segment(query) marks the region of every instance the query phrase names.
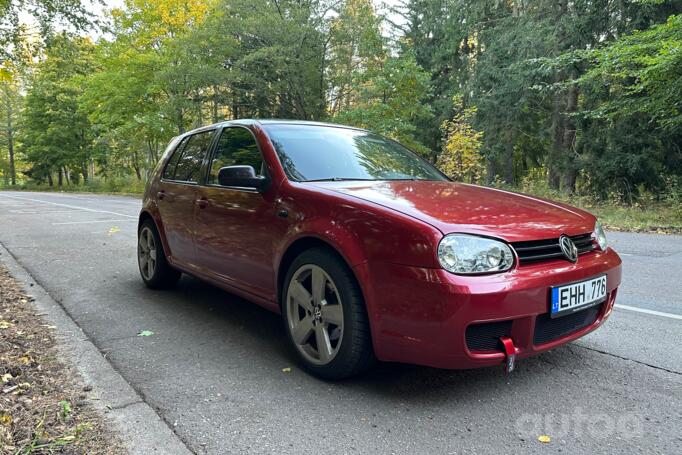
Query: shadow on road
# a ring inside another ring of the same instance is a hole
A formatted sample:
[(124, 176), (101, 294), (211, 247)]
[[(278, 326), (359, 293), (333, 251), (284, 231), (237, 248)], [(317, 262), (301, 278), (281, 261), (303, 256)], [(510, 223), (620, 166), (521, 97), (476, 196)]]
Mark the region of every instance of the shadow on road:
[(304, 388), (330, 389), (336, 392), (363, 392), (378, 400), (425, 403), (443, 400), (454, 400), (469, 395), (474, 384), (480, 394), (486, 395), (486, 389), (494, 390), (514, 382), (525, 383), (524, 378), (544, 374), (562, 362), (568, 351), (560, 349), (537, 358), (524, 360), (511, 376), (506, 376), (501, 367), (470, 370), (443, 370), (404, 364), (380, 363), (372, 370), (358, 377), (339, 382), (326, 382), (310, 376), (298, 368), (295, 354), (289, 346), (280, 317), (252, 303), (191, 277), (184, 276), (176, 289), (160, 292), (145, 290), (139, 282), (129, 284), (133, 287), (139, 287), (145, 303), (174, 321), (182, 321), (168, 340), (176, 345), (174, 355), (211, 361), (212, 365), (201, 362), (201, 367), (219, 370), (221, 365), (239, 365), (239, 371), (225, 369), (241, 379), (261, 375), (265, 379), (275, 374), (281, 375), (282, 367), (292, 367), (297, 382)]

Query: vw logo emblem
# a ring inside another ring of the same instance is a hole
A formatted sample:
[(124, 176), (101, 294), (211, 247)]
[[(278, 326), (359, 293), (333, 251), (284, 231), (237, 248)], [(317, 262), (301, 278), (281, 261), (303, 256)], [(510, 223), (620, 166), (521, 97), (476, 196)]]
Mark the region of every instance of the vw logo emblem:
[(574, 263), (577, 262), (578, 256), (578, 252), (577, 248), (573, 242), (569, 237), (565, 235), (561, 235), (559, 239), (559, 243), (561, 250), (563, 254), (569, 261)]

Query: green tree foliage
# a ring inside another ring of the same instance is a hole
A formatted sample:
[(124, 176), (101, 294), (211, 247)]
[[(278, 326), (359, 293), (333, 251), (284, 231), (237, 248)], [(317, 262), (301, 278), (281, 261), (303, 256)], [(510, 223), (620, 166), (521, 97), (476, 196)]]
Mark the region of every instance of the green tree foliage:
[[(376, 10), (376, 0), (125, 0), (124, 6), (107, 13), (108, 31), (96, 44), (78, 36), (78, 28), (89, 20), (80, 3), (73, 0), (47, 2), (13, 1), (0, 18), (15, 27), (2, 38), (11, 40), (12, 62), (20, 53), (33, 52), (24, 71), (5, 64), (4, 101), (0, 104), (3, 132), (11, 128), (15, 154), (30, 171), (18, 174), (19, 179), (56, 180), (124, 177), (142, 181), (171, 137), (197, 126), (230, 118), (269, 117), (332, 121), (364, 127), (397, 139), (431, 160), (456, 179), (491, 183), (501, 180), (511, 185), (541, 177), (552, 189), (634, 201), (642, 192), (657, 192), (682, 180), (682, 131), (680, 61), (682, 0), (403, 0), (392, 10), (403, 17), (391, 26)], [(18, 23), (17, 11), (30, 9), (33, 4), (46, 26), (36, 41), (17, 40), (25, 31)], [(62, 18), (76, 34), (56, 34), (41, 17)], [(0, 138), (0, 167), (10, 179), (7, 133)]]
[(361, 77), (355, 80), (358, 100), (351, 108), (340, 113), (333, 120), (369, 129), (397, 140), (413, 150), (425, 155), (429, 155), (429, 150), (416, 139), (417, 121), (431, 117), (431, 109), (420, 101), (428, 95), (428, 75), (417, 64), (412, 55), (404, 54), (399, 57), (390, 57), (376, 69), (363, 73)]
[(603, 194), (614, 193), (623, 199), (632, 200), (641, 188), (660, 190), (669, 182), (667, 176), (680, 175), (682, 168), (682, 15), (674, 15), (664, 23), (646, 30), (636, 32), (603, 48), (575, 56), (584, 59), (589, 69), (576, 83), (586, 95), (582, 101), (581, 126), (584, 132), (583, 160), (588, 183), (593, 190)]
[(36, 67), (25, 102), (23, 123), (19, 138), (26, 158), (34, 167), (27, 173), (34, 179), (51, 181), (52, 172), (58, 173), (58, 185), (80, 178), (88, 180), (88, 166), (92, 152), (90, 145), (92, 138), (92, 131), (86, 114), (81, 107), (80, 101), (81, 85), (84, 78), (91, 72), (94, 47), (88, 38), (71, 38), (66, 35), (61, 35), (55, 38), (47, 50), (45, 59)]
[(16, 185), (16, 164), (15, 141), (16, 132), (19, 122), (19, 111), (21, 104), (21, 90), (19, 78), (17, 76), (17, 66), (7, 61), (0, 69), (0, 114), (3, 116), (0, 119), (0, 153), (0, 170), (5, 185)]
[[(55, 23), (67, 24), (77, 31), (83, 31), (94, 24), (93, 20), (86, 7), (81, 0), (0, 0), (0, 60), (16, 58), (16, 51), (25, 46), (28, 41), (34, 45), (47, 44), (54, 36)], [(26, 23), (21, 20), (26, 16), (32, 17), (32, 23)]]

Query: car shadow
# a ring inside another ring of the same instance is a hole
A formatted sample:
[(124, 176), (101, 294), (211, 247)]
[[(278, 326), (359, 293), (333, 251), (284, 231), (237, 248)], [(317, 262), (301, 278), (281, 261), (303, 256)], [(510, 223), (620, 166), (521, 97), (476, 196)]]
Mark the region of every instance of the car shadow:
[[(166, 310), (174, 312), (174, 317), (184, 320), (194, 343), (201, 345), (204, 355), (207, 349), (215, 351), (210, 354), (213, 361), (224, 364), (235, 364), (239, 355), (239, 366), (254, 374), (266, 371), (280, 373), (283, 368), (291, 368), (296, 380), (305, 388), (322, 388), (338, 392), (356, 391), (370, 395), (379, 400), (410, 402), (437, 402), (445, 399), (450, 400), (468, 397), (473, 383), (479, 392), (492, 391), (491, 396), (503, 389), (532, 386), (532, 381), (524, 381), (528, 377), (547, 374), (560, 360), (562, 349), (519, 362), (515, 372), (508, 376), (501, 367), (464, 370), (445, 370), (412, 365), (382, 362), (366, 373), (343, 381), (333, 382), (320, 380), (304, 372), (298, 364), (295, 353), (289, 345), (280, 316), (243, 299), (192, 277), (184, 276), (176, 289), (159, 293), (164, 297), (150, 300), (164, 306)], [(236, 339), (240, 349), (236, 353), (233, 345)]]

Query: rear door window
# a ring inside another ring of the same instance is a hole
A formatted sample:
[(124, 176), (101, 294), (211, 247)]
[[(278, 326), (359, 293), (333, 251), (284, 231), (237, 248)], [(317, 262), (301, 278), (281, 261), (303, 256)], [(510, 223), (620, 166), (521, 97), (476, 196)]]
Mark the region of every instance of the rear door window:
[(197, 183), (200, 175), (201, 165), (210, 145), (215, 129), (190, 136), (182, 151), (182, 154), (177, 164), (174, 175), (173, 180), (193, 183)]

